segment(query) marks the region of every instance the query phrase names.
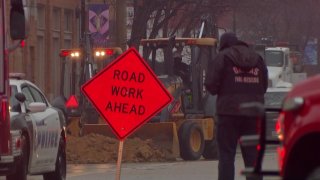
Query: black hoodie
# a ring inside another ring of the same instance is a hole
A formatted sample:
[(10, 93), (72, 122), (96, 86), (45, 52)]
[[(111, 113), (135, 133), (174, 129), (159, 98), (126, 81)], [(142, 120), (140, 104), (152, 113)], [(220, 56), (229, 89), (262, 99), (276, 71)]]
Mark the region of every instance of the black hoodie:
[(261, 56), (253, 50), (249, 48), (247, 44), (238, 40), (234, 34), (230, 33), (226, 33), (221, 37), (220, 44), (220, 51), (216, 58), (210, 63), (205, 84), (207, 90), (213, 95), (218, 95), (217, 100), (217, 115), (241, 115), (239, 108), (240, 104), (247, 102), (264, 102), (264, 93), (266, 92), (268, 80), (268, 74), (266, 66)]

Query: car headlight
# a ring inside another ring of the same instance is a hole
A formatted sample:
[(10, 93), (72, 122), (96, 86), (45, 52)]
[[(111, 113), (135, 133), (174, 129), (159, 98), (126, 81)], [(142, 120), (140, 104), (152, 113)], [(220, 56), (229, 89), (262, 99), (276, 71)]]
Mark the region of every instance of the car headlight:
[(287, 114), (287, 113), (294, 112), (295, 112), (301, 109), (305, 103), (304, 99), (301, 97), (295, 97), (293, 98), (289, 98), (285, 100), (282, 106), (282, 111), (279, 115), (276, 123), (276, 127), (275, 127), (278, 137), (279, 140), (282, 141), (283, 141), (284, 137), (284, 121)]
[(295, 98), (290, 98), (284, 101), (282, 108), (283, 106), (283, 111), (296, 111), (300, 109), (301, 109), (304, 104), (305, 103), (303, 98), (301, 97), (293, 97)]

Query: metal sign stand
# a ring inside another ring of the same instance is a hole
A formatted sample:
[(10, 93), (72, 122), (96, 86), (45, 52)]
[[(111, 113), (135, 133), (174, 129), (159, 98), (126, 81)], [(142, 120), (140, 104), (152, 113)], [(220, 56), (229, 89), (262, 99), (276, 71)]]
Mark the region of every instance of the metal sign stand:
[(120, 140), (119, 144), (118, 155), (117, 165), (116, 176), (116, 180), (120, 180), (121, 170), (121, 166), (123, 151), (124, 140)]

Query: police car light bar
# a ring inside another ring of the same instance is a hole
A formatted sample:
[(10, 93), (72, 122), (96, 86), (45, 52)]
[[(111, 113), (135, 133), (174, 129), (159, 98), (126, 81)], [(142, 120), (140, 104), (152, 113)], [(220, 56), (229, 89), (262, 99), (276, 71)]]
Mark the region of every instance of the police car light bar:
[(18, 79), (24, 79), (25, 76), (27, 76), (23, 73), (9, 73), (9, 78)]

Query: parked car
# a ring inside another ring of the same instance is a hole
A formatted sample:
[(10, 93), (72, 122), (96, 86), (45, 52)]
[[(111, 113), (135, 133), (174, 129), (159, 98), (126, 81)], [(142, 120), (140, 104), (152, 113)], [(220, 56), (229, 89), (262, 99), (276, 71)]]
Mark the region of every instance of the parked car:
[[(281, 108), (283, 101), (288, 93), (292, 88), (286, 87), (273, 88), (269, 87), (265, 95), (265, 107), (270, 108)], [(266, 112), (266, 133), (267, 139), (278, 139), (278, 136), (275, 127), (276, 127), (277, 117), (278, 119), (279, 112)]]
[(16, 151), (13, 162), (0, 162), (0, 175), (6, 175), (8, 180), (26, 180), (27, 174), (34, 175), (42, 174), (44, 179), (45, 180), (66, 180), (66, 145), (65, 122), (65, 117), (63, 113), (60, 109), (54, 107), (50, 104), (45, 96), (37, 86), (29, 81), (22, 79), (21, 74), (10, 74), (9, 84), (10, 84), (11, 93), (9, 101), (9, 111), (10, 115), (11, 131), (19, 132), (19, 135), (14, 143), (19, 143), (11, 150)]

